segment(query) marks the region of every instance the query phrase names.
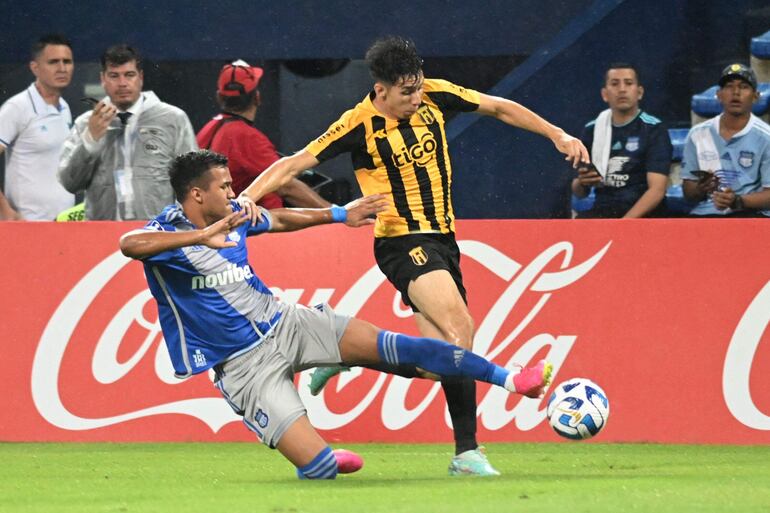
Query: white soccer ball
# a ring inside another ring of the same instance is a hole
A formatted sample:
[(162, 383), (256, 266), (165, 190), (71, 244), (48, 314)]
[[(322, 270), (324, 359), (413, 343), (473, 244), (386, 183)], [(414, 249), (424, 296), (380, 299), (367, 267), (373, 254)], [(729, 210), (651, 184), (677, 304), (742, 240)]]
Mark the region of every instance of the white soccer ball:
[(548, 402), (547, 409), (547, 416), (551, 426), (557, 434), (566, 438), (577, 440), (588, 439), (599, 433), (607, 423), (609, 412), (609, 403), (606, 394), (600, 387), (590, 380), (585, 378), (573, 378), (558, 385), (554, 390)]

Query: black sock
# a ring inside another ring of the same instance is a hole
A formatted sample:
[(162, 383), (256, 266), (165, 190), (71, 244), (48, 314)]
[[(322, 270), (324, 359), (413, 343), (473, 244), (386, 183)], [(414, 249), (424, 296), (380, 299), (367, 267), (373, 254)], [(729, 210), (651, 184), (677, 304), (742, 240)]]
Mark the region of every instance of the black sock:
[(368, 364), (362, 366), (370, 369), (385, 373), (392, 374), (407, 378), (412, 378), (421, 377), (414, 365), (394, 365), (383, 362)]
[[(455, 377), (445, 377), (441, 381), (452, 421), (455, 441), (455, 453), (459, 454), (468, 450), (472, 450), (478, 447), (476, 436), (477, 427), (476, 414), (476, 382), (473, 378)], [(382, 372), (398, 375), (407, 378), (421, 377), (413, 365), (393, 365), (383, 362), (374, 364), (366, 364), (365, 367)]]
[(455, 453), (459, 454), (468, 450), (477, 449), (476, 431), (477, 427), (476, 416), (476, 381), (470, 378), (454, 379), (442, 379), (442, 384), (454, 430), (455, 446)]

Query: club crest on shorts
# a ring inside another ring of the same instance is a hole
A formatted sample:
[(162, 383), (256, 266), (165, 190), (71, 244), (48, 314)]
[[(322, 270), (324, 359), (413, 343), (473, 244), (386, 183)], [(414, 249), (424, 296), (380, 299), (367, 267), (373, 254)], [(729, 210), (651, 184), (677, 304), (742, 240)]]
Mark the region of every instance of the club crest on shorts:
[(263, 429), (267, 427), (269, 419), (267, 414), (262, 411), (264, 410), (260, 409), (259, 409), (255, 415), (255, 420), (258, 425)]
[(409, 251), (409, 254), (414, 264), (418, 266), (421, 266), (427, 263), (428, 259), (427, 255), (421, 246), (418, 246)]

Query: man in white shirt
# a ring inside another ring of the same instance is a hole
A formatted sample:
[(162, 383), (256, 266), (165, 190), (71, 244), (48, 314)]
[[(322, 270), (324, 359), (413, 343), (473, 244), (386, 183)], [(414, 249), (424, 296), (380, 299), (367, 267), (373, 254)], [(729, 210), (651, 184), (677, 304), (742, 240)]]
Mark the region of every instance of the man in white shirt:
[(108, 96), (95, 104), (94, 108), (78, 117), (66, 142), (59, 161), (58, 179), (67, 190), (74, 193), (85, 189), (85, 219), (90, 220), (128, 220), (153, 218), (168, 204), (175, 201), (168, 174), (169, 163), (178, 155), (198, 148), (189, 118), (181, 109), (161, 101), (152, 91), (143, 91), (142, 57), (135, 48), (122, 44), (109, 48), (102, 56), (101, 82)]
[(61, 35), (52, 34), (41, 37), (32, 47), (30, 68), (36, 79), (27, 89), (10, 98), (0, 108), (0, 153), (5, 153), (5, 196), (0, 191), (0, 219), (54, 220), (59, 212), (73, 206), (74, 195), (66, 191), (57, 180), (56, 173), (63, 144), (72, 125), (72, 117), (68, 104), (60, 95), (71, 81), (74, 65), (70, 42)]

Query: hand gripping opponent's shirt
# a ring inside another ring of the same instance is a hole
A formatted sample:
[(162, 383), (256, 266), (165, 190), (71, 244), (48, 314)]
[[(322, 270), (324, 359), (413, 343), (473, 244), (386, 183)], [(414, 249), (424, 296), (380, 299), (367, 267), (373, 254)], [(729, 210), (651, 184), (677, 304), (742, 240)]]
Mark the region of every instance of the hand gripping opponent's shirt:
[[(168, 251), (143, 259), (144, 268), (149, 287), (158, 304), (160, 322), (166, 343), (177, 377), (186, 377), (206, 370), (216, 364), (249, 350), (262, 342), (280, 320), (283, 306), (253, 271), (247, 259), (246, 237), (270, 231), (271, 223), (270, 213), (263, 209), (261, 222), (256, 225), (244, 223), (228, 234), (226, 238), (237, 243), (235, 247), (214, 249), (203, 246), (189, 246)], [(179, 205), (171, 205), (145, 226), (145, 230), (164, 231), (182, 231), (197, 229), (186, 217)], [(242, 210), (237, 203), (231, 202), (234, 211)]]
[(322, 162), (343, 153), (350, 153), (358, 182), (364, 195), (385, 194), (390, 200), (389, 208), (377, 215), (375, 237), (391, 237), (414, 233), (454, 233), (454, 214), (451, 201), (452, 172), (445, 130), (446, 115), (455, 112), (471, 112), (479, 109), (480, 93), (443, 80), (425, 79), (423, 103), (408, 121), (385, 118), (372, 103), (374, 97), (372, 92), (352, 109), (346, 112), (321, 136), (307, 145), (305, 149)]

